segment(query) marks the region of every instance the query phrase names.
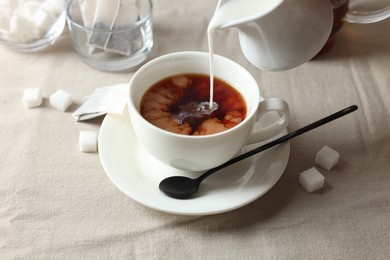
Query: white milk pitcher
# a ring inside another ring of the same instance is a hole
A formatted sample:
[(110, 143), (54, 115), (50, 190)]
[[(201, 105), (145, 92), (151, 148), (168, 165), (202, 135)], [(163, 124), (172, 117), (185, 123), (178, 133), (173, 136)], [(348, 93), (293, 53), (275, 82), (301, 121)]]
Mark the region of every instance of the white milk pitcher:
[[(238, 29), (241, 48), (245, 56), (252, 64), (260, 69), (274, 71), (285, 70), (296, 67), (310, 60), (320, 51), (327, 41), (331, 33), (334, 22), (334, 5), (340, 2), (348, 8), (348, 0), (219, 0), (214, 16), (211, 20), (208, 28), (209, 38), (213, 38), (213, 31), (217, 29), (230, 28)], [(389, 9), (384, 9), (375, 14), (376, 21), (389, 17)], [(366, 14), (358, 14), (359, 21), (351, 14), (347, 14), (346, 21), (355, 20), (355, 22), (364, 23)], [(369, 22), (374, 22), (371, 18)]]

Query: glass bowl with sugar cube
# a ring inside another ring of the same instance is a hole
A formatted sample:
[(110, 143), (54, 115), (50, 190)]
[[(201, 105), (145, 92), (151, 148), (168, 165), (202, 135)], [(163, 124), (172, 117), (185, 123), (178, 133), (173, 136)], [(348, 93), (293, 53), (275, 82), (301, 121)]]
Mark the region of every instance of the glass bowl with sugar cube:
[(67, 9), (67, 16), (68, 26), (71, 33), (73, 46), (75, 51), (83, 62), (93, 68), (104, 71), (128, 71), (134, 69), (144, 62), (151, 51), (153, 44), (152, 19), (152, 0), (146, 0), (70, 0)]
[(0, 43), (12, 50), (24, 52), (32, 52), (41, 50), (51, 45), (57, 40), (64, 30), (66, 19), (65, 9), (67, 0), (0, 0)]

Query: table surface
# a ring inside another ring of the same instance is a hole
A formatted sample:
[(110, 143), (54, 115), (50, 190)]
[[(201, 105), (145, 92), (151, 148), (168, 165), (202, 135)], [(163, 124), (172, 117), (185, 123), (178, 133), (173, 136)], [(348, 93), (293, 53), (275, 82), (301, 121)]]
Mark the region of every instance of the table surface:
[[(19, 53), (0, 47), (1, 66), (0, 79), (0, 115), (1, 119), (0, 136), (0, 253), (3, 259), (123, 259), (288, 259), (387, 259), (390, 254), (390, 132), (390, 19), (378, 23), (366, 25), (346, 24), (338, 36), (332, 49), (321, 56), (296, 68), (281, 72), (268, 72), (257, 69), (246, 60), (239, 47), (236, 30), (218, 31), (216, 38), (216, 53), (232, 59), (247, 68), (258, 82), (263, 97), (281, 97), (289, 103), (291, 111), (290, 131), (352, 104), (359, 105), (359, 110), (348, 116), (291, 141), (290, 157), (285, 171), (274, 187), (260, 198), (241, 208), (220, 214), (203, 216), (184, 216), (159, 212), (139, 204), (116, 188), (103, 170), (98, 153), (80, 153), (77, 140), (81, 130), (99, 131), (103, 118), (77, 123), (71, 115), (80, 105), (84, 97), (90, 94), (98, 87), (128, 82), (134, 72), (111, 73), (94, 70), (81, 62), (73, 50), (70, 34), (67, 28), (56, 44), (38, 53)], [(185, 50), (208, 51), (206, 28), (217, 1), (161, 0), (154, 3), (154, 47), (149, 59), (168, 53)], [(315, 153), (326, 144), (341, 153), (340, 162), (329, 172), (316, 167), (326, 178), (324, 189), (313, 193), (306, 192), (298, 183), (299, 173), (314, 166)], [(59, 88), (70, 92), (75, 102), (67, 111), (62, 112), (51, 107), (47, 98)], [(42, 107), (27, 110), (22, 103), (23, 90), (33, 86), (41, 88), (44, 99)]]

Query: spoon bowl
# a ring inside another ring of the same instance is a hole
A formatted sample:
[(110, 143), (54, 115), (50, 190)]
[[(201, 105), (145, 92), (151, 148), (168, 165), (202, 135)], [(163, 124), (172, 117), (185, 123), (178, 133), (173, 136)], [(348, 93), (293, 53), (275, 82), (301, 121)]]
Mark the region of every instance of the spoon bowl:
[(197, 179), (193, 179), (188, 177), (182, 176), (173, 176), (165, 179), (160, 183), (159, 188), (167, 195), (171, 197), (180, 199), (185, 198), (197, 192), (199, 188), (201, 180)]
[(300, 135), (339, 118), (348, 114), (358, 109), (357, 105), (353, 105), (346, 108), (301, 128), (287, 134), (261, 146), (249, 151), (234, 158), (221, 165), (211, 169), (207, 171), (196, 179), (194, 179), (182, 176), (175, 176), (169, 177), (161, 181), (159, 185), (159, 189), (168, 196), (173, 198), (180, 199), (190, 198), (189, 197), (197, 192), (202, 181), (214, 173), (220, 170), (233, 164), (256, 154), (287, 141)]

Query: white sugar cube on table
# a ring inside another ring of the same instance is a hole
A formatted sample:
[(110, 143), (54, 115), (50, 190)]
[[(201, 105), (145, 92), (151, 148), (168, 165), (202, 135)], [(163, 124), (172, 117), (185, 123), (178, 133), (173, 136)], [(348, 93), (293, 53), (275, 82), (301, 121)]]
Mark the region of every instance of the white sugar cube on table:
[(299, 183), (309, 192), (313, 192), (323, 188), (325, 180), (325, 177), (315, 168), (313, 167), (301, 173), (299, 177)]
[(316, 155), (315, 163), (325, 170), (329, 171), (338, 163), (340, 156), (338, 152), (328, 146), (325, 145)]
[(97, 133), (94, 131), (81, 131), (79, 137), (79, 147), (81, 152), (97, 152)]
[(70, 94), (64, 90), (60, 89), (50, 96), (50, 102), (51, 106), (59, 110), (64, 111), (72, 104), (72, 98)]
[(41, 105), (43, 100), (40, 89), (38, 88), (28, 88), (24, 90), (23, 97), (23, 102), (26, 107), (30, 109), (31, 108), (37, 107)]

